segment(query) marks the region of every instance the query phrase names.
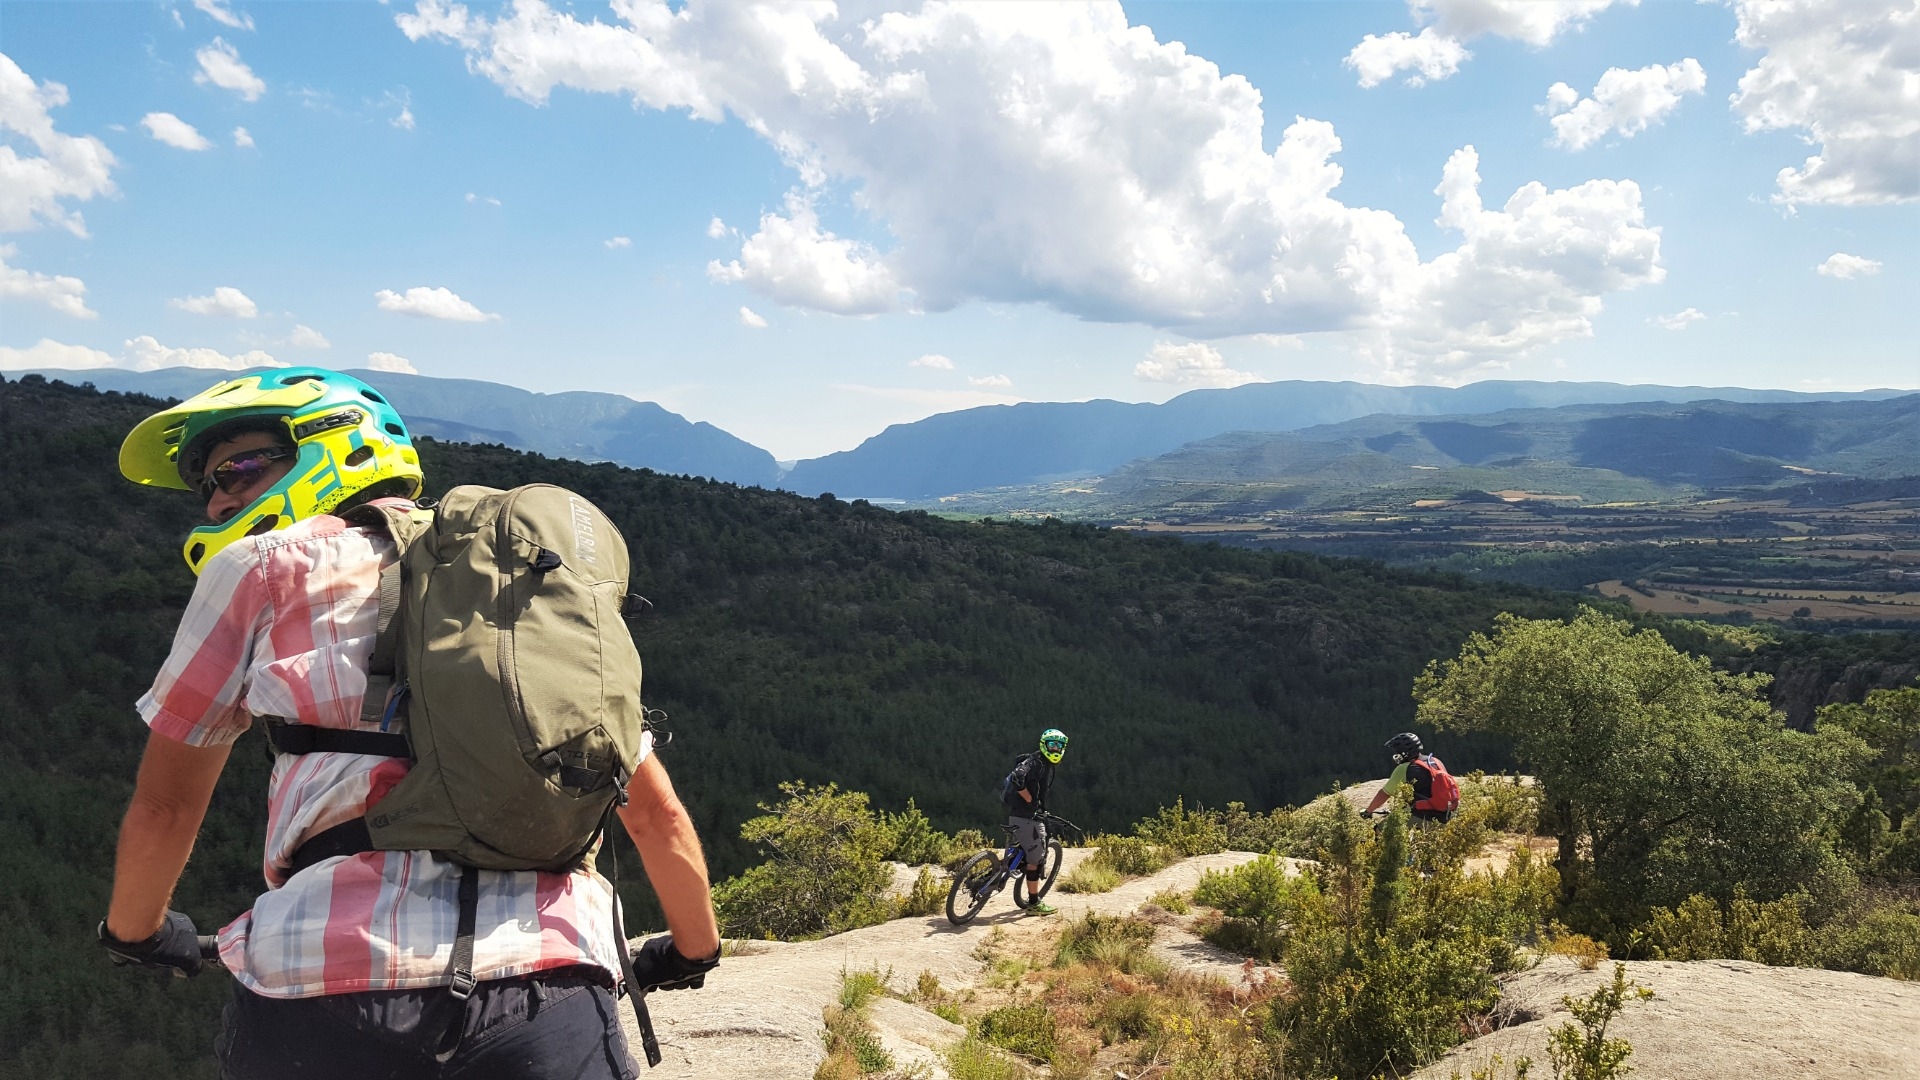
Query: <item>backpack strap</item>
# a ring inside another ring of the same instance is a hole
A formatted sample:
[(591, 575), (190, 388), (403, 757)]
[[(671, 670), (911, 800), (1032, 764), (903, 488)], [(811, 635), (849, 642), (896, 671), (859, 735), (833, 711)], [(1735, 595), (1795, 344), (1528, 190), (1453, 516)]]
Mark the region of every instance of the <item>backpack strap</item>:
[(387, 731), (394, 711), (405, 692), (405, 682), (401, 681), (396, 691), (399, 624), (394, 620), (400, 604), (402, 587), (402, 563), (397, 560), (381, 570), (379, 578), (376, 634), (367, 667), (367, 688), (362, 700), (360, 719), (367, 723), (379, 723), (381, 732)]
[(409, 757), (410, 750), (406, 736), (399, 733), (328, 728), (315, 725), (294, 723), (278, 717), (261, 717), (270, 748), (277, 754), (303, 755), (318, 752), (347, 753), (387, 757)]

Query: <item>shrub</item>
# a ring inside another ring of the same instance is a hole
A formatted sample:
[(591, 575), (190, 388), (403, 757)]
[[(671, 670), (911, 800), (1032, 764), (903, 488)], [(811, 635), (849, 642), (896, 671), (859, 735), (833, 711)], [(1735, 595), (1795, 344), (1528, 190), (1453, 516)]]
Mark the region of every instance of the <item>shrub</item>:
[(1547, 942), (1545, 952), (1551, 955), (1562, 955), (1574, 960), (1582, 970), (1594, 970), (1609, 954), (1606, 945), (1587, 936), (1569, 931), (1553, 935)]
[(1881, 908), (1870, 912), (1850, 924), (1834, 924), (1822, 929), (1816, 946), (1821, 966), (1877, 976), (1920, 981), (1920, 914), (1891, 908)]
[(742, 838), (759, 845), (770, 860), (714, 887), (714, 904), (724, 933), (730, 936), (794, 940), (814, 937), (886, 921), (896, 910), (886, 897), (892, 874), (884, 858), (894, 838), (871, 811), (865, 793), (839, 791), (833, 783), (816, 788), (797, 781), (780, 785), (786, 799), (776, 806), (760, 805), (764, 813), (742, 826)]
[(947, 890), (947, 884), (935, 876), (930, 868), (922, 866), (919, 871), (909, 891), (899, 899), (897, 912), (899, 917), (931, 916), (942, 911)]
[(945, 1062), (949, 1076), (954, 1080), (1026, 1080), (1029, 1074), (1025, 1068), (996, 1051), (978, 1036), (970, 1034), (946, 1051)]
[(1311, 877), (1289, 877), (1276, 859), (1265, 855), (1230, 871), (1205, 873), (1194, 893), (1195, 902), (1219, 909), (1226, 918), (1206, 931), (1207, 939), (1224, 949), (1270, 962), (1277, 960), (1285, 946), (1287, 929), (1298, 913), (1303, 900), (1302, 891), (1317, 892)]
[(1556, 1080), (1615, 1080), (1632, 1071), (1625, 1063), (1633, 1050), (1627, 1040), (1607, 1037), (1607, 1027), (1629, 1001), (1651, 999), (1654, 993), (1626, 979), (1624, 964), (1616, 963), (1611, 983), (1598, 989), (1586, 998), (1563, 997), (1562, 1001), (1575, 1018), (1557, 1027), (1550, 1035), (1548, 1052)]
[(1226, 850), (1244, 851), (1262, 854), (1288, 850), (1294, 839), (1296, 810), (1288, 807), (1277, 808), (1265, 814), (1248, 811), (1243, 803), (1229, 802), (1222, 816), (1222, 823), (1226, 836)]
[(1058, 886), (1063, 892), (1080, 894), (1101, 893), (1107, 892), (1118, 886), (1123, 879), (1117, 871), (1093, 859), (1086, 859), (1058, 881)]
[(1151, 923), (1137, 917), (1109, 916), (1093, 913), (1065, 926), (1056, 945), (1054, 967), (1066, 967), (1080, 963), (1101, 963), (1125, 971), (1137, 955), (1146, 954), (1157, 932)]
[(885, 977), (875, 971), (847, 973), (843, 971), (838, 1002), (825, 1010), (822, 1036), (828, 1055), (816, 1071), (814, 1080), (846, 1080), (891, 1069), (894, 1064), (864, 1014), (867, 1004), (885, 990)]
[(1357, 863), (1361, 851), (1371, 839), (1371, 829), (1350, 802), (1336, 791), (1333, 795), (1318, 800), (1294, 814), (1292, 843), (1284, 854), (1337, 866), (1352, 866)]
[(1094, 838), (1091, 842), (1098, 845), (1098, 849), (1089, 859), (1123, 876), (1148, 876), (1164, 868), (1174, 859), (1172, 853), (1152, 842), (1142, 838), (1105, 835)]
[(1169, 887), (1158, 892), (1148, 902), (1174, 915), (1187, 915), (1191, 909), (1186, 895), (1177, 889)]
[(1810, 962), (1813, 952), (1813, 936), (1804, 919), (1805, 897), (1798, 893), (1774, 902), (1755, 902), (1739, 890), (1725, 908), (1708, 897), (1696, 894), (1673, 909), (1654, 908), (1643, 932), (1653, 958), (1680, 961), (1714, 959), (1748, 960), (1773, 965), (1796, 965)]
[(1099, 1034), (1104, 1045), (1111, 1045), (1118, 1042), (1144, 1040), (1158, 1034), (1160, 1026), (1154, 1011), (1151, 995), (1141, 993), (1104, 995), (1090, 1018), (1090, 1023)]
[(1056, 1045), (1056, 1027), (1053, 1015), (1045, 1006), (1034, 1004), (1002, 1007), (987, 1013), (981, 1018), (978, 1027), (980, 1037), (994, 1046), (1041, 1061), (1046, 1061), (1053, 1055)]
[(1293, 934), (1283, 957), (1293, 987), (1274, 1016), (1286, 1039), (1292, 1065), (1304, 1076), (1371, 1077), (1383, 1071), (1401, 1073), (1435, 1058), (1461, 1040), (1465, 1019), (1492, 1007), (1497, 995), (1484, 957), (1471, 939), (1456, 937), (1429, 938), (1391, 932), (1362, 947), (1337, 930), (1318, 930)]
[(1216, 853), (1226, 849), (1227, 832), (1222, 815), (1199, 808), (1189, 812), (1185, 807), (1183, 798), (1177, 798), (1173, 807), (1162, 807), (1155, 815), (1136, 824), (1134, 830), (1138, 837), (1184, 857), (1190, 857)]
[(1476, 772), (1464, 778), (1461, 784), (1461, 816), (1475, 815), (1489, 830), (1532, 835), (1538, 831), (1541, 800), (1538, 785), (1524, 784), (1517, 778)]
[[(889, 833), (887, 859), (912, 865), (944, 865), (964, 854), (971, 854), (980, 845), (964, 843), (969, 838), (964, 833), (959, 836), (950, 836), (934, 828), (929, 820), (910, 797), (905, 811), (897, 814), (882, 811), (879, 815), (880, 826)], [(978, 831), (968, 830), (976, 836)]]

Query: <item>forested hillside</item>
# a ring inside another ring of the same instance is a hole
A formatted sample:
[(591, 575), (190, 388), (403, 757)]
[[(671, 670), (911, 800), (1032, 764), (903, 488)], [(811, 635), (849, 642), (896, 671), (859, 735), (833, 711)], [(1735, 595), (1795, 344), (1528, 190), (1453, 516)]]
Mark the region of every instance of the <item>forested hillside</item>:
[[(1119, 828), (1180, 795), (1190, 803), (1277, 806), (1379, 770), (1381, 739), (1411, 723), (1413, 678), (1429, 658), (1450, 656), (1503, 610), (1533, 617), (1570, 615), (1575, 596), (1389, 569), (1376, 564), (1150, 540), (1084, 526), (971, 523), (478, 446), (422, 445), (431, 492), (458, 483), (560, 482), (596, 500), (626, 532), (634, 553), (634, 587), (656, 605), (636, 626), (651, 705), (668, 710), (676, 737), (666, 759), (695, 814), (719, 878), (757, 860), (738, 838), (739, 825), (786, 780), (837, 781), (897, 810), (911, 797), (944, 829), (990, 824), (999, 776), (1045, 725), (1073, 735), (1056, 808), (1091, 827)], [(118, 477), (114, 457), (123, 434), (159, 402), (26, 379), (0, 389), (0, 801), (0, 969), (0, 1075), (198, 1076), (225, 983), (208, 977), (169, 987), (109, 967), (91, 937), (106, 904), (114, 836), (145, 736), (132, 709), (165, 651), (193, 582), (177, 551), (198, 510), (190, 496), (140, 489)], [(233, 755), (176, 905), (210, 928), (244, 908), (257, 888), (265, 760), (251, 735)], [(1496, 742), (1451, 741), (1456, 768), (1501, 764)]]

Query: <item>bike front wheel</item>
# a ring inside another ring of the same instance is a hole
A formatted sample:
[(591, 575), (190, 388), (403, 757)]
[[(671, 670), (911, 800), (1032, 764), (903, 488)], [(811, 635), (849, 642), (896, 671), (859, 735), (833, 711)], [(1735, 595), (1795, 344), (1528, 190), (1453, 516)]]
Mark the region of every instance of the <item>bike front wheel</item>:
[(1051, 890), (1058, 876), (1063, 855), (1063, 847), (1058, 840), (1050, 840), (1043, 852), (1043, 870), (1038, 891), (1030, 899), (1024, 879), (1014, 882), (1016, 904), (1022, 908), (1027, 908), (1036, 900), (1043, 899)]
[(955, 926), (968, 924), (982, 910), (994, 891), (991, 887), (998, 868), (996, 858), (990, 852), (981, 852), (966, 863), (956, 873), (946, 901), (946, 911), (949, 921)]

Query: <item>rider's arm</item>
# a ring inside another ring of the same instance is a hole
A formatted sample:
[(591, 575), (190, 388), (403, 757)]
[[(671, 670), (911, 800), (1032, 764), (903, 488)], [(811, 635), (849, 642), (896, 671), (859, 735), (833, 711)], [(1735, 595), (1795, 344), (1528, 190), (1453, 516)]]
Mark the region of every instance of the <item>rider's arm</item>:
[(617, 813), (639, 851), (650, 882), (658, 896), (676, 950), (684, 957), (697, 960), (717, 955), (720, 943), (704, 856), (692, 822), (656, 755), (649, 755), (642, 761), (628, 787), (629, 801)]
[(107, 930), (121, 941), (140, 941), (161, 925), (172, 892), (184, 869), (216, 783), (234, 743), (253, 722), (243, 702), (255, 637), (263, 632), (273, 608), (253, 545), (235, 544), (215, 555), (204, 567), (182, 617), (171, 648), (148, 694), (136, 706), (151, 730), (119, 839)]
[(1380, 809), (1397, 791), (1405, 782), (1407, 770), (1407, 763), (1401, 763), (1394, 770), (1373, 798), (1364, 813), (1371, 814)]
[(157, 733), (151, 733), (140, 767), (133, 797), (120, 831), (111, 902), (107, 919), (108, 932), (122, 941), (139, 941), (156, 932), (165, 916), (173, 890), (187, 862), (216, 783), (231, 750), (231, 744), (192, 746)]

